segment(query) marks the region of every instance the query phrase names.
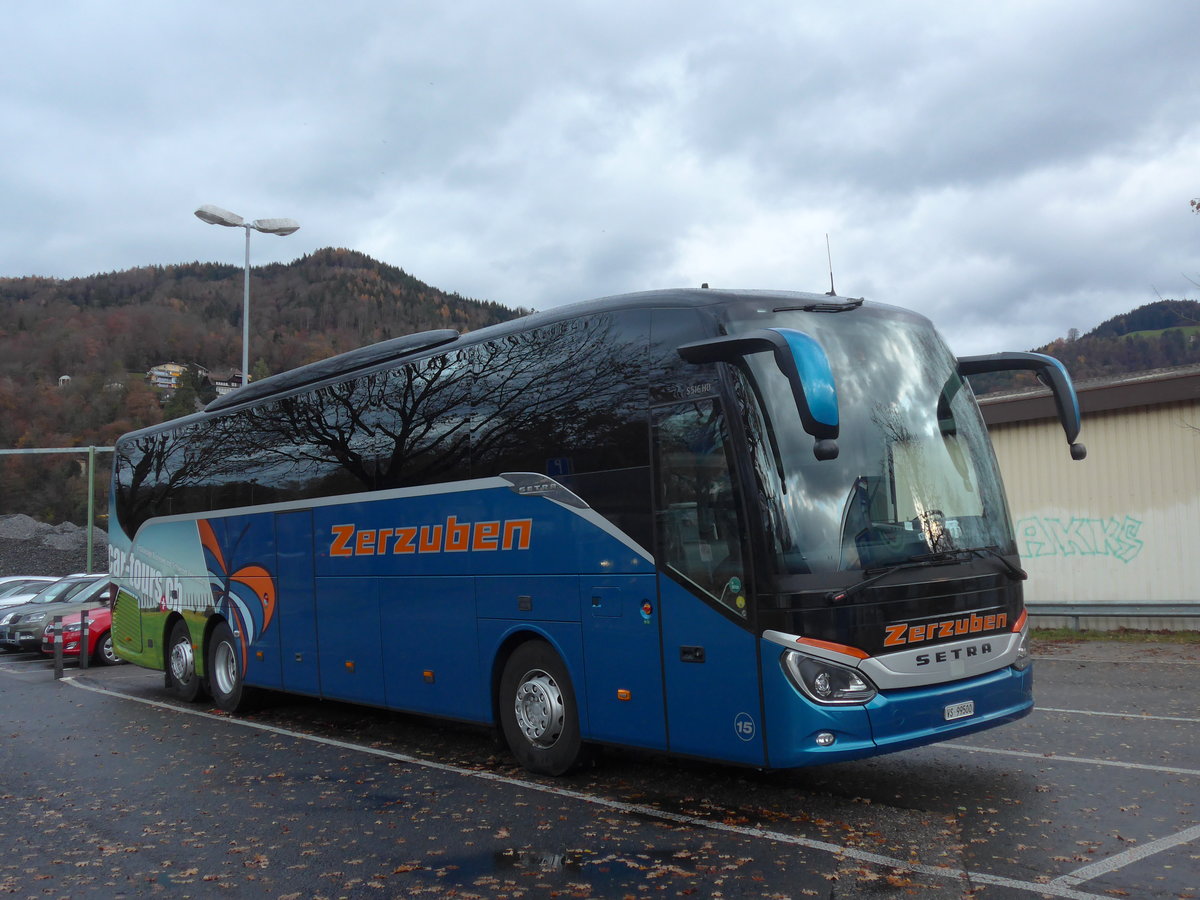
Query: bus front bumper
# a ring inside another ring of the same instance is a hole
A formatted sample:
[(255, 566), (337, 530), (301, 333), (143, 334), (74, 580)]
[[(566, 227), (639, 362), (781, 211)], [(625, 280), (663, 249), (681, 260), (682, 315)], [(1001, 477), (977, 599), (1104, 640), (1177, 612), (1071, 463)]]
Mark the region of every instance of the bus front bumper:
[[(1032, 693), (1032, 666), (1021, 671), (1010, 666), (995, 672), (951, 684), (889, 692), (878, 696), (867, 705), (875, 743), (880, 752), (891, 752), (962, 736), (1010, 722), (1023, 717), (1032, 711), (1034, 703)], [(959, 718), (946, 718), (967, 703), (972, 704), (973, 713)]]
[[(770, 768), (788, 768), (852, 760), (904, 750), (967, 735), (1022, 718), (1033, 710), (1032, 667), (1021, 670), (1008, 666), (994, 672), (946, 684), (881, 692), (865, 705), (818, 706), (789, 684), (776, 686), (777, 690), (768, 689), (769, 759)], [(971, 713), (962, 714), (969, 703)]]

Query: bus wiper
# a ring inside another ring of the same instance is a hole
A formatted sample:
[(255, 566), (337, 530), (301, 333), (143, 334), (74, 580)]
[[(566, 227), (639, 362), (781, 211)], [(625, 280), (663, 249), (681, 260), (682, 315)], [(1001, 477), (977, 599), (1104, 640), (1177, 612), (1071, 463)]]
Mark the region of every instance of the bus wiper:
[(827, 600), (838, 603), (843, 602), (858, 594), (867, 587), (898, 571), (913, 568), (921, 568), (937, 565), (944, 565), (955, 561), (954, 557), (945, 557), (941, 554), (925, 554), (911, 557), (904, 562), (887, 567), (854, 584), (842, 589), (828, 592), (825, 596)]
[[(1028, 573), (1020, 567), (1013, 564), (999, 552), (998, 548), (994, 546), (982, 546), (980, 547), (955, 549), (928, 554), (918, 558), (934, 561), (952, 561), (958, 559), (966, 559), (976, 557), (991, 556), (1001, 563), (1009, 576), (1014, 580), (1022, 581), (1028, 579)], [(913, 561), (919, 557), (912, 557)]]
[(1008, 561), (994, 546), (983, 546), (975, 548), (964, 548), (911, 556), (906, 561), (883, 569), (844, 589), (828, 592), (825, 597), (829, 602), (841, 603), (858, 594), (867, 587), (898, 571), (907, 569), (949, 564), (954, 562), (977, 557), (990, 556), (1000, 561), (1008, 574), (1013, 580), (1026, 580), (1029, 573)]
[(829, 301), (817, 301), (796, 306), (781, 306), (773, 309), (774, 313), (796, 311), (835, 313), (856, 309), (864, 304), (864, 298), (848, 298), (844, 299), (836, 298)]

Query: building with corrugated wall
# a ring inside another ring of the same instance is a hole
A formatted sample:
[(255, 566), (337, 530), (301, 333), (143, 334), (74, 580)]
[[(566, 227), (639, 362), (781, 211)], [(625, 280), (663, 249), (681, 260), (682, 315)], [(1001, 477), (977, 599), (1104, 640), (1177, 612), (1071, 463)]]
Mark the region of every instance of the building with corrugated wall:
[[(1200, 613), (1200, 368), (1191, 366), (1077, 384), (1083, 422), (1080, 439), (1088, 448), (1087, 459), (1073, 462), (1048, 390), (982, 396), (980, 400), (1002, 471), (1023, 566), (1029, 573), (1025, 596), (1033, 611), (1044, 604), (1111, 605), (1115, 612), (1130, 604), (1154, 604), (1153, 612), (1164, 613), (1181, 604), (1193, 605), (1192, 613)], [(1196, 628), (1198, 619), (1178, 617), (1107, 617), (1086, 619), (1087, 627)], [(1038, 624), (1059, 624), (1048, 619)]]

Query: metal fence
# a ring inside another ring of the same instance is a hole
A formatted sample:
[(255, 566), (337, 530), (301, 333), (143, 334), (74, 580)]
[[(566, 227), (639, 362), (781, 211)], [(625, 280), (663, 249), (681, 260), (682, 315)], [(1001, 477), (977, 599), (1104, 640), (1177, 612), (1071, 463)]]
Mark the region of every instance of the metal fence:
[(1081, 631), (1081, 621), (1085, 627), (1097, 630), (1106, 630), (1115, 622), (1117, 626), (1140, 630), (1166, 630), (1175, 631), (1200, 629), (1200, 603), (1193, 602), (1166, 604), (1147, 602), (1109, 603), (1105, 602), (1085, 603), (1072, 602), (1052, 603), (1027, 601), (1025, 605), (1036, 626), (1055, 627), (1062, 620), (1070, 630)]

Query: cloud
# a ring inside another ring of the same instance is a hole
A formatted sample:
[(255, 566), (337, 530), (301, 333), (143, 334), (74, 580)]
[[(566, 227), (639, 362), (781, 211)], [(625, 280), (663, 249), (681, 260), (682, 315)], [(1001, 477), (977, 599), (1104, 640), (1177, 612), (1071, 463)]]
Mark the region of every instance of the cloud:
[(325, 245), (360, 249), (444, 289), (509, 304), (542, 308), (575, 299), (677, 284), (827, 290), (827, 232), (839, 291), (908, 306), (931, 315), (960, 353), (1031, 347), (1153, 299), (1196, 291), (1183, 274), (1200, 275), (1194, 196), (1197, 76), (1185, 65), (1197, 16), (1187, 4), (1046, 2), (954, 7), (936, 3), (834, 5), (757, 0), (729, 7), (625, 2), (497, 6), (480, 2), (387, 6), (353, 0), (335, 6), (270, 3), (13, 5), (0, 44), (0, 137), (7, 150), (0, 186), (8, 213), (0, 227), (0, 275), (69, 275), (196, 259), (241, 263), (240, 234), (200, 224), (190, 211), (211, 202), (252, 217), (291, 216), (303, 224), (291, 238), (254, 237), (253, 262), (288, 260)]

